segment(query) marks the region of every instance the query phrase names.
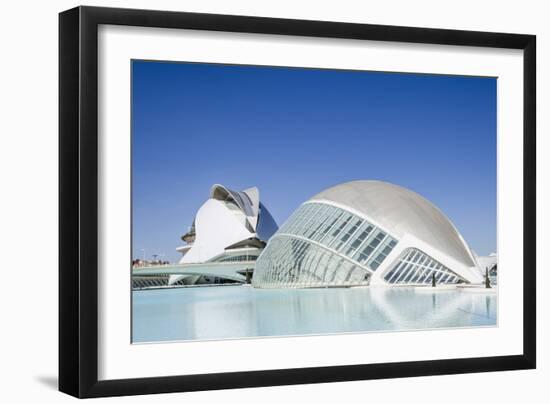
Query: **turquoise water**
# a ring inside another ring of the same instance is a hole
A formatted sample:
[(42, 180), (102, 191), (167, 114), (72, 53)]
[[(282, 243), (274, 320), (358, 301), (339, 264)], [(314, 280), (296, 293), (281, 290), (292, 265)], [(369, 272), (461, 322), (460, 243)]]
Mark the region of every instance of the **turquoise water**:
[(365, 332), (459, 327), (496, 326), (497, 294), (449, 290), (434, 290), (430, 288), (344, 288), (322, 289), (257, 289), (247, 286), (223, 286), (215, 287), (179, 288), (133, 291), (133, 342), (146, 342), (225, 339), (272, 336), (324, 334), (350, 332)]

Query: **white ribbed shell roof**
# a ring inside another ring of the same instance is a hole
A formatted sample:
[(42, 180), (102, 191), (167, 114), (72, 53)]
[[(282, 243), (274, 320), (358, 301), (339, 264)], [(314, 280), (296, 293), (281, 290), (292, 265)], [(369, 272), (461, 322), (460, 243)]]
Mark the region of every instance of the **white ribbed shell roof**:
[(469, 267), (476, 265), (472, 258), (470, 250), (460, 234), (449, 219), (433, 204), (418, 194), (405, 188), (389, 183), (378, 181), (353, 181), (331, 187), (312, 197), (309, 201), (320, 201), (325, 200), (349, 207), (371, 218), (394, 236), (400, 238), (409, 233)]

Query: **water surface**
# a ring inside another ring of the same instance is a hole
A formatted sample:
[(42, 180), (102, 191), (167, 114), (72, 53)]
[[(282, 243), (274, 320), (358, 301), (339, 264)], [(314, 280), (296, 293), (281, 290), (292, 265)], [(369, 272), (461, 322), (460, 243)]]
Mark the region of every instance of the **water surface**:
[(383, 288), (281, 289), (257, 289), (247, 286), (222, 286), (218, 287), (206, 287), (139, 290), (133, 292), (133, 342), (147, 342), (220, 339), (273, 336), (322, 334), (350, 332), (364, 332), (458, 327), (491, 326), (496, 325), (497, 294), (425, 288)]

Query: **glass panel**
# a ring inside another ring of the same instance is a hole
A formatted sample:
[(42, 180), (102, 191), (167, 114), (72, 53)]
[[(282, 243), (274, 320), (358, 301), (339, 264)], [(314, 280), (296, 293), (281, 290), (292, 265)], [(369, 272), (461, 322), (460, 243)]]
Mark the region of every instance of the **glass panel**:
[(403, 279), (403, 283), (409, 283), (412, 278), (416, 273), (416, 272), (419, 268), (419, 266), (415, 265), (411, 271), (409, 271), (409, 272), (405, 278)]
[[(256, 265), (256, 273), (252, 280), (255, 285), (259, 283), (273, 287), (284, 285), (300, 287), (318, 284), (334, 284), (359, 282), (364, 285), (365, 279), (370, 279), (368, 268), (372, 271), (377, 270), (398, 242), (380, 229), (361, 218), (349, 212), (331, 205), (315, 202), (304, 204), (297, 209), (268, 243)], [(233, 258), (226, 257), (227, 261), (243, 259), (237, 255)], [(354, 265), (354, 260), (358, 260), (361, 264)], [(348, 257), (353, 261), (345, 260), (344, 256)]]
[(419, 280), (424, 272), (426, 271), (426, 268), (421, 266), (415, 275), (410, 281), (412, 283), (419, 283)]
[(428, 270), (422, 274), (422, 276), (419, 280), (420, 283), (428, 283), (432, 281), (432, 276), (433, 270), (430, 269)]
[(403, 270), (395, 277), (394, 283), (402, 283), (403, 279), (408, 275), (410, 271), (414, 266), (413, 264), (409, 263), (407, 263)]
[(368, 223), (364, 223), (364, 228), (360, 229), (360, 232), (358, 236), (351, 242), (349, 247), (346, 253), (347, 256), (351, 256), (360, 246), (371, 233), (373, 231), (374, 227)]
[(333, 247), (335, 250), (339, 250), (347, 241), (351, 239), (351, 238), (363, 222), (362, 220), (357, 218), (358, 217), (353, 217), (353, 218), (343, 231), (341, 237), (335, 242)]
[[(389, 283), (412, 284), (417, 284), (421, 283), (428, 284), (432, 283), (432, 274), (435, 274), (437, 283), (453, 283), (457, 282), (459, 278), (450, 270), (421, 251), (414, 248), (409, 248), (401, 253), (401, 257), (397, 264), (389, 271), (384, 276), (384, 280)], [(384, 247), (380, 247), (376, 256), (376, 258), (372, 258), (371, 266), (379, 267), (379, 256), (384, 254)], [(383, 244), (395, 246), (397, 242), (392, 245), (392, 241), (385, 240)]]
[(404, 261), (402, 260), (401, 260), (396, 264), (395, 264), (393, 268), (387, 273), (386, 274), (384, 278), (386, 281), (390, 282), (390, 281), (397, 272), (402, 265), (404, 265)]
[(369, 267), (375, 271), (378, 267), (384, 260), (391, 251), (396, 244), (396, 241), (391, 238), (392, 237), (387, 237), (382, 244), (376, 251), (373, 255), (373, 257), (369, 263)]
[(332, 242), (336, 239), (339, 234), (345, 227), (351, 219), (352, 217), (350, 214), (344, 213), (336, 223), (335, 223), (322, 241), (323, 245), (330, 246)]

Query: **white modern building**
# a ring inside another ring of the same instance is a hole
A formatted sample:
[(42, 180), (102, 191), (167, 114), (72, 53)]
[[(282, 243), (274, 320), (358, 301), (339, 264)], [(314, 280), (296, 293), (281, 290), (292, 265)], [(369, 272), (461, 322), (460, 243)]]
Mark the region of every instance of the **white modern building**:
[(187, 243), (176, 250), (183, 254), (179, 264), (193, 263), (218, 262), (255, 261), (267, 241), (276, 231), (278, 227), (268, 210), (260, 201), (259, 189), (255, 187), (239, 191), (234, 191), (222, 185), (216, 184), (211, 189), (209, 198), (199, 209), (189, 231), (181, 239)]
[(452, 222), (435, 206), (417, 193), (393, 184), (377, 181), (353, 181), (335, 186), (316, 195), (301, 205), (271, 238), (257, 261), (252, 282), (253, 286), (263, 288), (372, 285), (430, 285), (435, 277), (436, 284), (483, 283), (485, 270)]
[(192, 263), (217, 262), (255, 260), (268, 240), (277, 230), (277, 225), (268, 210), (260, 201), (259, 189), (255, 187), (239, 191), (234, 191), (222, 185), (216, 184), (211, 189), (209, 198), (199, 209), (188, 233), (181, 237), (187, 244), (176, 249), (183, 254), (179, 264)]

